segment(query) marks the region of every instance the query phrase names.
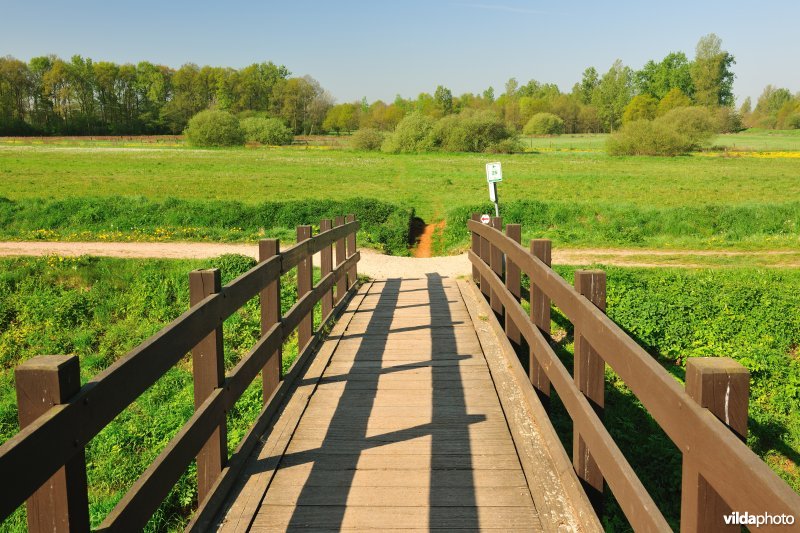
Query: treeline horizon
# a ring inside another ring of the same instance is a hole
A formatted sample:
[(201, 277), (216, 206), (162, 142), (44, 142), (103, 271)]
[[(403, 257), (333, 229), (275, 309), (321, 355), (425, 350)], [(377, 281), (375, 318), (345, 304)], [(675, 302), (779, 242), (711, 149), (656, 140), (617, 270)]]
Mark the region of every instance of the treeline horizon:
[(205, 109), (222, 109), (240, 117), (261, 116), (280, 118), (296, 134), (351, 132), (365, 127), (390, 132), (406, 116), (415, 112), (436, 119), (464, 112), (491, 112), (501, 119), (512, 132), (521, 132), (533, 115), (549, 112), (563, 120), (563, 133), (590, 133), (613, 132), (629, 121), (656, 118), (677, 107), (700, 106), (711, 109), (717, 117), (720, 131), (736, 131), (745, 127), (800, 128), (800, 95), (768, 84), (754, 107), (749, 97), (736, 110), (733, 91), (735, 57), (721, 48), (721, 41), (714, 33), (700, 38), (692, 61), (682, 52), (671, 52), (659, 61), (650, 60), (638, 71), (617, 60), (603, 75), (594, 67), (587, 68), (569, 92), (562, 92), (556, 84), (531, 80), (522, 85), (512, 77), (498, 96), (492, 86), (479, 94), (467, 93), (457, 96), (440, 84), (432, 94), (422, 93), (415, 98), (397, 97), (391, 104), (380, 100), (335, 104), (334, 98), (311, 76), (293, 77), (287, 67), (270, 62), (255, 63), (240, 69), (185, 64), (177, 69), (144, 61), (134, 65), (92, 60), (75, 54), (68, 62), (54, 55), (35, 57), (26, 63), (10, 56), (0, 57), (0, 135), (149, 135), (182, 133), (191, 117)]

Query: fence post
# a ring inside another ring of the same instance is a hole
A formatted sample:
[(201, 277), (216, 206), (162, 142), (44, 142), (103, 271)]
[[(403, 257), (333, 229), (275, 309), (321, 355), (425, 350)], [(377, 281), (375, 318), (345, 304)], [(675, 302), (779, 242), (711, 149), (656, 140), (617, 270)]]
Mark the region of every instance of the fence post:
[[(346, 242), (347, 248), (347, 255), (350, 256), (356, 253), (356, 233), (354, 230), (352, 233), (348, 234)], [(348, 279), (347, 288), (348, 290), (357, 283), (357, 267), (355, 264), (348, 272)], [(348, 214), (346, 217), (346, 222), (353, 222), (356, 220), (354, 214)]]
[[(479, 235), (475, 232), (471, 232), (471, 251), (480, 257), (480, 252), (481, 240)], [(474, 282), (479, 285), (480, 283), (480, 275), (477, 266), (472, 265), (472, 278)], [(480, 220), (480, 213), (471, 213), (471, 220), (479, 222)]]
[[(313, 284), (313, 266), (311, 253), (303, 259), (299, 261), (297, 268), (297, 297), (298, 301), (306, 294), (311, 291)], [(302, 352), (306, 345), (311, 339), (313, 327), (313, 310), (309, 314), (301, 319), (298, 326), (298, 354)], [(297, 243), (300, 243), (311, 238), (312, 228), (306, 224), (305, 226), (297, 226)]]
[[(222, 386), (224, 379), (223, 332), (221, 324), (193, 348), (192, 353), (194, 388), (194, 401), (195, 409), (201, 406), (214, 390)], [(202, 502), (210, 492), (214, 483), (227, 462), (227, 439), (226, 422), (224, 419), (211, 435), (198, 454), (197, 460), (198, 501)], [(221, 279), (219, 269), (194, 270), (189, 274), (190, 288), (190, 305), (194, 306), (207, 297), (221, 291)]]
[[(273, 325), (279, 321), (281, 316), (280, 285), (280, 272), (274, 280), (267, 285), (260, 293), (261, 323), (261, 336), (265, 335)], [(281, 378), (282, 350), (280, 346), (269, 357), (262, 370), (262, 396), (264, 404), (268, 401), (273, 392), (277, 387)], [(264, 239), (259, 242), (259, 262), (264, 262), (280, 253), (280, 243), (278, 239)]]
[[(530, 316), (535, 325), (549, 338), (550, 334), (551, 310), (551, 302), (549, 298), (540, 288), (536, 277), (531, 275), (530, 284)], [(550, 382), (531, 346), (529, 356), (529, 377), (545, 409), (549, 409), (550, 391)], [(551, 254), (552, 244), (549, 239), (535, 239), (530, 241), (530, 252), (547, 266), (551, 267)]]
[[(749, 395), (749, 371), (733, 359), (726, 357), (711, 357), (707, 358), (691, 358), (687, 360), (685, 390), (700, 406), (708, 409), (741, 439), (745, 441), (747, 433), (747, 419)], [(725, 531), (738, 532), (741, 526), (724, 524), (723, 516), (733, 513), (731, 509), (711, 486), (706, 481), (693, 463), (684, 456), (682, 474), (681, 520), (680, 525), (681, 532)]]
[[(337, 269), (346, 259), (346, 248), (345, 237), (337, 240), (335, 244), (336, 260)], [(336, 303), (339, 304), (347, 291), (346, 282), (346, 277), (344, 273), (339, 273), (336, 282)], [(334, 220), (334, 227), (338, 227), (344, 225), (346, 219), (342, 216), (337, 216)]]
[[(589, 401), (598, 416), (602, 418), (604, 403), (604, 377), (605, 363), (598, 353), (592, 348), (583, 336), (580, 327), (576, 324), (574, 334), (574, 381), (578, 388)], [(580, 428), (576, 426), (573, 430), (573, 465), (593, 505), (598, 512), (602, 509), (602, 501), (604, 480), (601, 472), (580, 434)], [(604, 313), (606, 309), (606, 274), (602, 271), (587, 271), (577, 270), (574, 276), (574, 283), (576, 291), (584, 296)]]
[[(488, 239), (482, 236), (479, 236), (480, 246), (480, 257), (483, 263), (490, 267), (491, 260), (490, 245)], [(491, 291), (488, 279), (483, 275), (481, 273), (480, 288), (482, 293), (487, 301), (489, 301), (491, 297)]]
[[(503, 254), (499, 247), (490, 244), (490, 264), (492, 271), (503, 281)], [(504, 310), (500, 298), (496, 295), (495, 291), (491, 291), (490, 304), (491, 308), (498, 316), (502, 317)], [(496, 229), (502, 232), (502, 217), (491, 217), (491, 226)]]
[[(88, 496), (84, 449), (82, 449), (26, 500), (28, 532), (47, 532), (89, 531)], [(19, 424), (21, 429), (29, 425), (55, 405), (64, 404), (80, 390), (79, 359), (75, 356), (65, 356), (51, 355), (35, 357), (16, 367), (14, 373), (15, 377)], [(6, 479), (4, 483), (13, 483), (14, 479)]]
[[(521, 272), (519, 267), (506, 255), (506, 265), (505, 286), (518, 302), (521, 297)], [(505, 322), (505, 333), (515, 347), (521, 346), (521, 334), (518, 328), (509, 317), (508, 313), (506, 313)], [(506, 224), (506, 236), (517, 243), (521, 242), (521, 224)]]
[[(321, 279), (327, 275), (332, 271), (333, 265), (332, 245), (326, 245), (321, 251), (320, 259)], [(333, 307), (333, 290), (332, 288), (324, 293), (321, 299), (322, 321), (324, 322), (332, 311)], [(332, 220), (328, 219), (324, 219), (320, 221), (320, 233), (331, 230), (332, 228)]]

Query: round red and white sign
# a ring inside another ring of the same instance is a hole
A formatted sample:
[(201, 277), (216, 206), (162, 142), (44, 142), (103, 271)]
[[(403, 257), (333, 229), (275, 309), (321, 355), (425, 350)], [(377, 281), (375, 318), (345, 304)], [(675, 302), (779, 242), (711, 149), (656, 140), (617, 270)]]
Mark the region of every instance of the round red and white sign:
[(486, 214), (482, 214), (480, 219), (481, 223), (485, 224), (489, 224), (491, 219), (490, 220), (490, 215)]

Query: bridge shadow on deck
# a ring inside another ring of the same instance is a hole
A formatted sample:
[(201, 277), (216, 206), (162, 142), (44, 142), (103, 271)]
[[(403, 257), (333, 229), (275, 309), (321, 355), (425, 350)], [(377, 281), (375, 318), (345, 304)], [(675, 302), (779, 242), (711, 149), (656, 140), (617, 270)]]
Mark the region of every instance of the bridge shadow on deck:
[[(367, 527), (381, 514), (421, 528), (444, 529), (479, 527), (472, 466), (469, 425), (486, 420), (485, 415), (468, 415), (464, 383), (461, 378), (459, 362), (471, 356), (460, 354), (451, 309), (443, 279), (431, 273), (427, 278), (426, 287), (403, 290), (403, 284), (414, 280), (390, 279), (384, 282), (367, 324), (360, 333), (345, 333), (345, 338), (360, 339), (349, 373), (323, 376), (319, 386), (340, 383), (343, 387), (319, 447), (284, 455), (279, 469), (311, 463), (310, 471), (301, 489), (287, 529), (339, 529), (346, 524)], [(413, 390), (388, 391), (381, 386), (381, 377), (430, 368), (430, 391), (415, 385)], [(381, 446), (395, 446), (400, 453), (383, 467), (362, 463), (364, 452)], [(403, 427), (402, 420), (390, 430), (379, 429), (383, 423), (375, 413), (388, 407), (399, 419), (416, 420), (428, 413), (430, 422)], [(406, 315), (413, 323), (418, 316), (420, 323), (407, 327), (392, 327), (397, 310), (410, 309)], [(378, 468), (368, 479), (378, 480), (372, 486), (354, 485), (361, 468)], [(401, 350), (390, 335), (406, 331), (412, 335)], [(414, 350), (430, 354), (430, 360), (403, 361)], [(387, 402), (379, 399), (384, 393), (397, 400)], [(417, 446), (405, 447), (401, 444), (419, 440)], [(430, 408), (420, 397), (430, 395)], [(403, 402), (402, 393), (409, 399), (419, 396), (412, 402)], [(359, 520), (358, 513), (375, 515)], [(418, 481), (427, 474), (427, 485)], [(427, 314), (430, 318), (427, 324), (421, 323)], [(407, 350), (406, 357), (396, 355)]]

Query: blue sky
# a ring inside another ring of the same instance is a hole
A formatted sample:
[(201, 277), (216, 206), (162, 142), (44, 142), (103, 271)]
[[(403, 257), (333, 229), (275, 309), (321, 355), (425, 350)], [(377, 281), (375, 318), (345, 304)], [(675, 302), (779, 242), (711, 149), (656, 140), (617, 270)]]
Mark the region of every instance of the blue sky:
[(736, 57), (734, 91), (739, 101), (746, 96), (757, 97), (767, 83), (800, 91), (800, 41), (797, 37), (800, 1), (751, 2), (706, 0), (659, 2), (556, 2), (509, 0), (427, 0), (357, 0), (286, 2), (139, 0), (135, 2), (84, 0), (0, 1), (0, 55), (11, 55), (24, 60), (51, 53), (67, 58), (74, 54), (121, 63), (146, 60), (175, 67), (187, 62), (236, 67), (267, 60), (286, 65), (296, 75), (312, 75), (340, 102), (362, 98), (392, 100), (397, 93), (409, 97), (443, 84), (456, 94), (481, 91), (492, 85), (498, 95), (510, 76), (525, 84), (530, 79), (556, 83), (567, 92), (589, 65), (604, 73), (617, 58), (635, 69), (650, 59), (660, 59), (670, 51), (684, 51), (691, 59), (698, 38), (712, 32), (722, 37), (723, 47)]

